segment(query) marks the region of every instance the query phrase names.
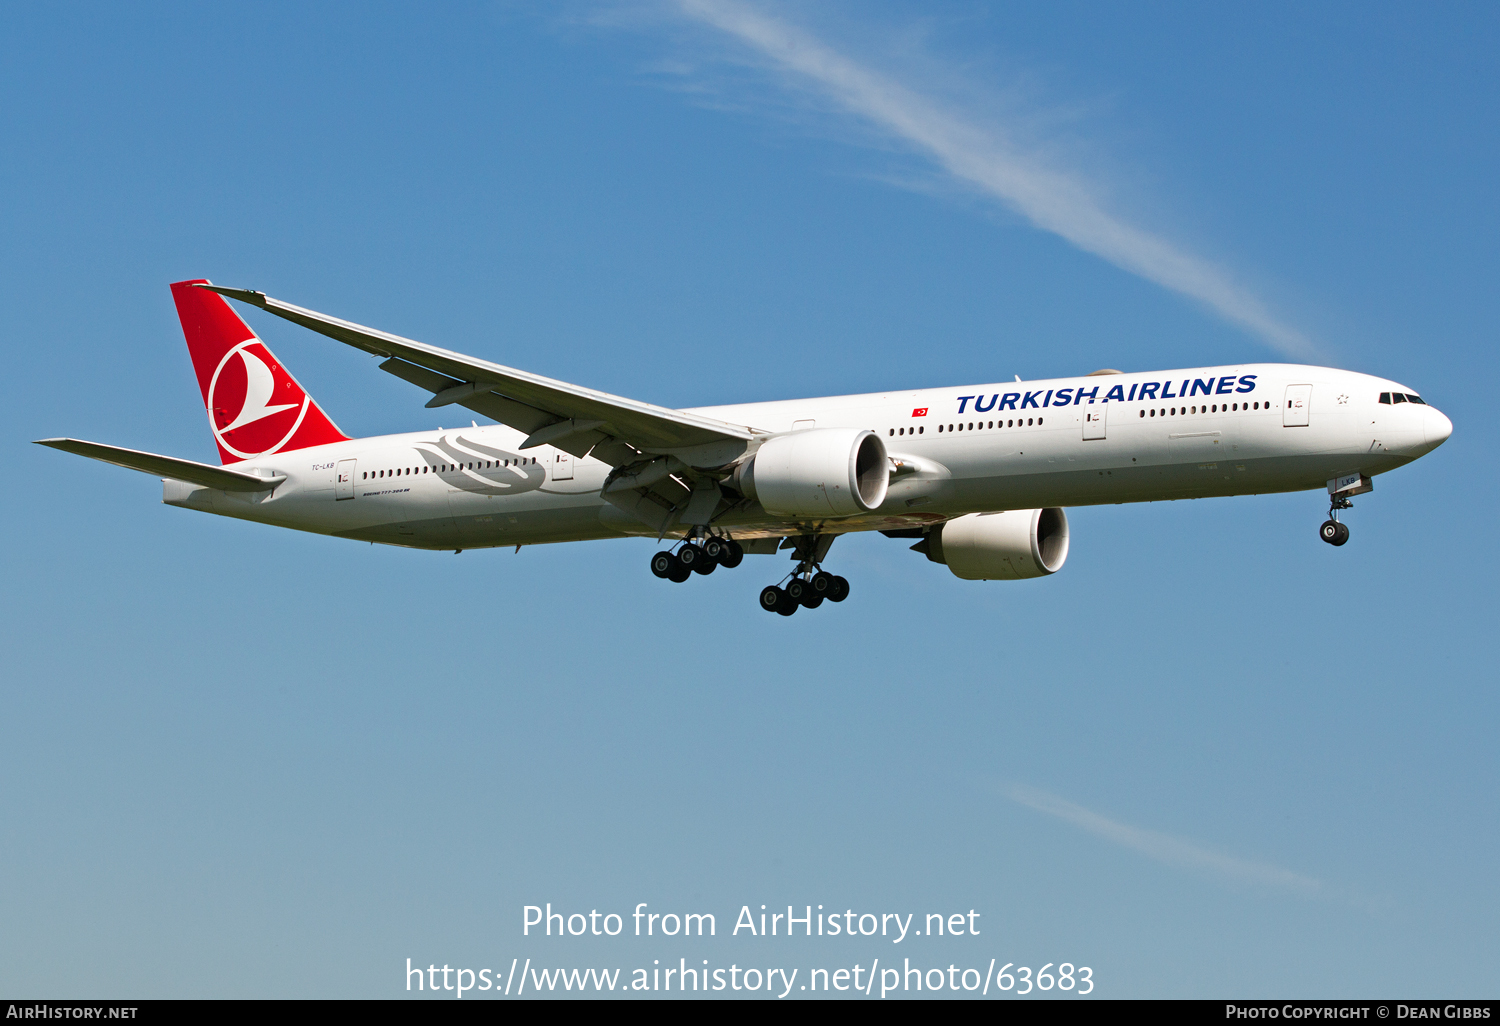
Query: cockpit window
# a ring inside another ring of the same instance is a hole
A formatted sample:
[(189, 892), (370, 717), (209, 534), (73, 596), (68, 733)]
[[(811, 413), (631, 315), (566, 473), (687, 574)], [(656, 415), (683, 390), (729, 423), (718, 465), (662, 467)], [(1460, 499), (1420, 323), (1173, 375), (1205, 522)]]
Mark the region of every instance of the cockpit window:
[(1425, 405), (1425, 402), (1418, 395), (1407, 393), (1405, 396), (1406, 400), (1411, 403)]
[(1383, 392), (1379, 394), (1379, 403), (1388, 405), (1392, 403), (1391, 393), (1387, 392)]
[(1392, 394), (1393, 403), (1404, 403), (1407, 401), (1406, 396), (1402, 393), (1397, 392)]

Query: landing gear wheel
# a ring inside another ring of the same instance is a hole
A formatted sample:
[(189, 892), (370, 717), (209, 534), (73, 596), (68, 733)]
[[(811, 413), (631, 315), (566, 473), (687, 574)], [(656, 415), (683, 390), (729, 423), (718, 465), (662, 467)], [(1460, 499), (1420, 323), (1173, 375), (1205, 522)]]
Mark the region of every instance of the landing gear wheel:
[(711, 537), (703, 541), (702, 548), (703, 554), (711, 561), (715, 563), (721, 563), (727, 549), (722, 539)]
[(717, 567), (717, 563), (706, 556), (700, 556), (699, 560), (692, 568), (693, 572), (703, 575), (711, 574)]
[(842, 602), (847, 598), (850, 590), (849, 582), (841, 576), (833, 576), (832, 587), (828, 596), (829, 600), (833, 602)]
[(809, 582), (812, 593), (820, 599), (830, 597), (834, 586), (834, 575), (824, 571), (819, 571), (813, 575)]
[(722, 539), (723, 550), (717, 561), (727, 568), (737, 567), (744, 558), (743, 547), (731, 539)]
[(793, 615), (799, 605), (784, 590), (773, 585), (765, 588), (760, 594), (760, 602), (763, 609), (786, 616)]
[(670, 579), (673, 568), (677, 565), (676, 557), (669, 551), (662, 550), (653, 556), (650, 563), (652, 573), (657, 577), (663, 579)]
[(668, 575), (668, 579), (675, 583), (685, 583), (693, 573), (689, 570), (684, 568), (674, 562), (674, 566)]
[(1348, 541), (1350, 533), (1348, 527), (1340, 522), (1330, 519), (1321, 524), (1320, 537), (1327, 543), (1334, 546), (1341, 546)]
[(811, 597), (811, 590), (807, 582), (803, 579), (793, 577), (785, 586), (783, 590), (793, 603), (799, 605), (803, 603), (804, 597)]
[(809, 609), (815, 609), (823, 603), (824, 597), (815, 593), (811, 588), (806, 588), (800, 601), (802, 606)]
[(678, 549), (676, 560), (680, 568), (689, 571), (697, 570), (700, 564), (707, 561), (701, 549), (691, 544), (685, 544)]

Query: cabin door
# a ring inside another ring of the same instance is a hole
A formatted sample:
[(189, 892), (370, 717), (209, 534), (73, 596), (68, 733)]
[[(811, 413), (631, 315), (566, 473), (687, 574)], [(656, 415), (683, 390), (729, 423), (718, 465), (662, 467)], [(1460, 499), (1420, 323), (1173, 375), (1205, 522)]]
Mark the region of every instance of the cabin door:
[(1309, 426), (1310, 399), (1313, 385), (1308, 384), (1287, 385), (1283, 413), (1283, 426)]
[(1083, 434), (1083, 440), (1102, 440), (1106, 438), (1106, 425), (1107, 405), (1084, 406)]

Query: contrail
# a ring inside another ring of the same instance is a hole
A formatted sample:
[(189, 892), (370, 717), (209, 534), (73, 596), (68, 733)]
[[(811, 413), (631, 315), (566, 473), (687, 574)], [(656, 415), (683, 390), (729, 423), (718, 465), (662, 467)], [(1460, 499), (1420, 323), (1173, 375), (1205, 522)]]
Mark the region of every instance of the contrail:
[(1229, 321), (1250, 330), (1287, 356), (1307, 356), (1312, 348), (1304, 335), (1277, 320), (1259, 299), (1238, 286), (1214, 265), (1106, 212), (1081, 182), (1016, 151), (999, 128), (978, 125), (897, 81), (861, 65), (805, 31), (734, 0), (676, 0), (684, 14), (732, 36), (855, 114), (926, 154), (951, 175), (1002, 202), (1036, 226), (1141, 277), (1199, 301)]
[(1267, 885), (1310, 895), (1321, 892), (1323, 886), (1319, 881), (1282, 868), (1240, 859), (1204, 848), (1189, 841), (1115, 821), (1044, 791), (1013, 784), (1001, 786), (1002, 793), (1018, 803), (1060, 819), (1161, 862), (1216, 873), (1233, 879)]

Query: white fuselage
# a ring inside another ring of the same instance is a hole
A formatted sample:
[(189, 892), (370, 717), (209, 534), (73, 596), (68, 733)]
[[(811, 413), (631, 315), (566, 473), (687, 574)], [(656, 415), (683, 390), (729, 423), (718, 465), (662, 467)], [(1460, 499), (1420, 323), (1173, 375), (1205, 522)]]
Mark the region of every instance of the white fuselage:
[[(1246, 365), (980, 385), (715, 407), (691, 411), (773, 433), (811, 428), (848, 427), (873, 429), (903, 466), (880, 509), (862, 516), (806, 523), (774, 518), (754, 503), (742, 503), (714, 523), (737, 539), (910, 527), (979, 512), (1321, 489), (1332, 478), (1357, 472), (1372, 476), (1399, 467), (1436, 447), (1452, 432), (1449, 419), (1428, 404), (1381, 404), (1379, 393), (1412, 391), (1386, 379), (1328, 368), (1281, 364)], [(500, 424), (374, 437), (263, 456), (234, 465), (237, 470), (286, 475), (286, 480), (268, 493), (227, 492), (166, 480), (164, 502), (284, 527), (374, 542), (439, 549), (531, 544), (657, 533), (599, 497), (609, 466), (546, 446), (520, 451), (525, 434)]]

